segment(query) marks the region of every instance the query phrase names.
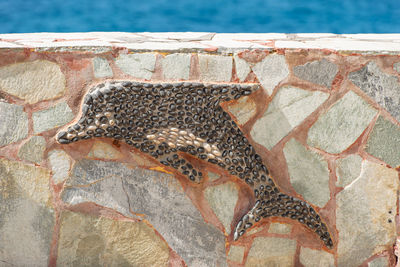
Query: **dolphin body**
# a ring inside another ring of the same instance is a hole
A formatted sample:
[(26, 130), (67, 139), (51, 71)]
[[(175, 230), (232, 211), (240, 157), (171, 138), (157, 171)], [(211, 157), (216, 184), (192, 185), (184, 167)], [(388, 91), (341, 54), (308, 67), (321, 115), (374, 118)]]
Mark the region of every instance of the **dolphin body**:
[(236, 240), (261, 219), (274, 216), (291, 218), (298, 221), (317, 234), (328, 249), (333, 247), (333, 243), (325, 223), (313, 208), (306, 202), (282, 193), (275, 184), (262, 160), (231, 117), (219, 106), (221, 102), (239, 98), (244, 95), (248, 95), (259, 88), (259, 84), (208, 84), (188, 82), (174, 83), (147, 83), (128, 81), (113, 81), (100, 84), (94, 87), (86, 94), (82, 106), (80, 119), (64, 131), (59, 132), (56, 138), (59, 143), (65, 144), (96, 137), (107, 137), (124, 141), (128, 144), (150, 155), (162, 164), (176, 169), (192, 181), (199, 183), (204, 175), (179, 155), (183, 153), (188, 153), (201, 160), (217, 165), (245, 182), (254, 191), (255, 205), (239, 220), (232, 237)]

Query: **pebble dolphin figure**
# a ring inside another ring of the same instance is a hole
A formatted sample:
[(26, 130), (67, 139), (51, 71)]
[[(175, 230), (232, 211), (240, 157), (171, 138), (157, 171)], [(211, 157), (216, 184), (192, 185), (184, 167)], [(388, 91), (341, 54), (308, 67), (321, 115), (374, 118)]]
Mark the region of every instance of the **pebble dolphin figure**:
[(313, 207), (304, 201), (282, 193), (275, 184), (262, 160), (231, 117), (220, 106), (221, 102), (239, 98), (244, 95), (249, 95), (260, 87), (256, 84), (207, 84), (186, 82), (182, 83), (146, 83), (127, 81), (113, 81), (100, 84), (92, 88), (83, 101), (80, 120), (59, 133), (56, 138), (59, 143), (64, 144), (97, 137), (107, 137), (124, 141), (128, 144), (150, 155), (161, 163), (177, 170), (193, 182), (198, 183), (202, 180), (203, 174), (187, 161), (181, 157), (182, 153), (187, 153), (201, 160), (217, 165), (245, 182), (254, 191), (255, 205), (244, 214), (237, 224), (233, 233), (234, 241), (241, 237), (246, 231), (263, 218), (278, 216), (290, 218), (303, 224), (318, 235), (327, 248), (331, 248), (333, 244), (329, 231)]

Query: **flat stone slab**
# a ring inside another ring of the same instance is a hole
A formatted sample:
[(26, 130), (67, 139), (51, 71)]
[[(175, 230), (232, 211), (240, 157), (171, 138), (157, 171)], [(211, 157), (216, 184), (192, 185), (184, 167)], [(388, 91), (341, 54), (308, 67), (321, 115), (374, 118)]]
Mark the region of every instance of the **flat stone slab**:
[(359, 70), (349, 74), (349, 78), (354, 84), (360, 88), (376, 102), (384, 108), (395, 118), (400, 122), (400, 87), (399, 78), (396, 76), (387, 74), (382, 71), (374, 61), (370, 61), (366, 66)]
[(375, 254), (392, 247), (396, 239), (396, 232), (395, 219), (397, 207), (397, 193), (399, 189), (398, 175), (397, 171), (378, 164), (367, 161), (363, 161), (361, 175), (353, 183), (337, 194), (336, 226), (339, 234), (338, 251), (338, 266), (358, 266), (367, 259)]
[(292, 229), (292, 225), (283, 223), (271, 223), (268, 230), (269, 233), (280, 234), (288, 234), (290, 233)]
[(395, 167), (400, 166), (400, 127), (387, 120), (382, 117), (379, 117), (371, 133), (366, 145), (365, 151), (389, 164), (390, 166)]
[(120, 54), (118, 58), (116, 58), (115, 62), (118, 67), (125, 73), (135, 78), (143, 79), (147, 79), (147, 80), (151, 78), (155, 69), (156, 55), (151, 53), (147, 53), (139, 54), (133, 53), (135, 54)]
[(309, 248), (301, 247), (300, 254), (300, 263), (305, 267), (333, 267), (335, 266), (335, 262), (334, 255), (329, 253), (322, 250), (314, 250)]
[(241, 263), (243, 260), (245, 249), (245, 247), (232, 245), (230, 248), (228, 255), (228, 259), (231, 261), (238, 263)]
[[(305, 90), (295, 87), (284, 87), (279, 89), (279, 90), (269, 105), (268, 108), (261, 118), (256, 121), (251, 131), (251, 135), (256, 142), (264, 146), (268, 149), (271, 149), (294, 128), (313, 112), (328, 98), (328, 94), (318, 91), (311, 91)], [(279, 124), (279, 128), (275, 126)]]
[(324, 114), (323, 113), (310, 129), (308, 135), (307, 143), (311, 146), (318, 148), (330, 153), (336, 154), (341, 152), (353, 144), (366, 128), (373, 118), (378, 113), (375, 109), (364, 101), (363, 99), (353, 92), (349, 91)]
[(0, 147), (11, 143), (16, 142), (27, 137), (28, 133), (28, 119), (27, 115), (24, 111), (22, 106), (0, 102)]
[(338, 159), (336, 164), (337, 166), (336, 172), (337, 178), (336, 186), (341, 187), (345, 187), (350, 184), (356, 179), (357, 179), (361, 171), (362, 158), (357, 154), (351, 154), (344, 158), (340, 159)]
[(48, 159), (50, 167), (52, 171), (53, 175), (52, 177), (54, 182), (57, 184), (65, 180), (69, 177), (69, 172), (71, 165), (71, 159), (65, 151), (61, 150), (51, 150), (48, 154)]
[(252, 100), (250, 99), (246, 96), (239, 98), (236, 103), (228, 106), (228, 111), (233, 114), (237, 121), (240, 125), (243, 125), (251, 119), (256, 113), (256, 103)]
[(108, 61), (106, 58), (96, 57), (92, 59), (94, 75), (97, 78), (108, 78), (113, 76), (113, 73)]
[(191, 63), (191, 54), (178, 53), (174, 53), (166, 56), (162, 59), (162, 67), (164, 78), (168, 80), (188, 80), (189, 78)]
[(35, 163), (40, 163), (43, 159), (44, 152), (46, 147), (46, 143), (45, 139), (41, 136), (32, 136), (26, 143), (22, 145), (18, 153), (19, 158)]
[(286, 143), (283, 150), (287, 163), (291, 183), (296, 192), (302, 195), (304, 199), (322, 208), (330, 199), (329, 180), (329, 172), (328, 165), (321, 155), (307, 149), (295, 139), (292, 139)]
[(337, 65), (325, 59), (317, 61), (309, 62), (303, 65), (295, 66), (293, 69), (293, 73), (298, 77), (304, 80), (310, 81), (310, 82), (327, 87), (330, 89), (334, 78), (338, 71)]
[(229, 82), (232, 77), (232, 69), (233, 61), (232, 57), (228, 56), (210, 55), (206, 55), (198, 54), (199, 61), (200, 75), (200, 80), (202, 81), (225, 82)]
[(73, 113), (69, 106), (65, 102), (61, 102), (52, 107), (48, 109), (35, 112), (32, 114), (33, 124), (33, 128), (35, 133), (39, 133), (58, 127), (62, 126), (71, 121), (74, 117)]

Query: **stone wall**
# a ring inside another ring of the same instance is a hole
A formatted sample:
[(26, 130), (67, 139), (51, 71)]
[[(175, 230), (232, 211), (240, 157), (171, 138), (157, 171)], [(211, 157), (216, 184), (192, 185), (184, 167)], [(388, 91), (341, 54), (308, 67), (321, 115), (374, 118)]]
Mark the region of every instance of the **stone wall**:
[[(0, 34), (0, 266), (312, 266), (396, 266), (395, 246), (398, 228), (398, 199), (400, 164), (400, 35), (266, 34), (153, 33), (96, 33), (44, 34)], [(93, 86), (109, 80), (138, 81), (152, 83), (186, 81), (206, 83), (261, 84), (260, 89), (250, 94), (220, 103), (223, 110), (229, 114), (267, 167), (279, 190), (310, 204), (326, 224), (333, 241), (333, 248), (327, 248), (314, 232), (297, 221), (281, 216), (262, 219), (235, 241), (234, 236), (236, 224), (255, 202), (255, 196), (243, 180), (220, 167), (205, 161), (193, 160), (203, 176), (199, 183), (192, 182), (174, 168), (160, 164), (156, 159), (123, 141), (104, 137), (92, 138), (68, 144), (56, 143), (56, 134), (80, 117), (83, 98)]]

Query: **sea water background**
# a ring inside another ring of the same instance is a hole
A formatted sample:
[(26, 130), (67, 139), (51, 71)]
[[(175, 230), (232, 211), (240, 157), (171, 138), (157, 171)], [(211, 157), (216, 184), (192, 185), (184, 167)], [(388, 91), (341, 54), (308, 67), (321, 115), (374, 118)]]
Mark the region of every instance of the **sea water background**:
[(400, 0), (271, 0), (131, 0), (0, 0), (0, 33), (33, 32), (73, 32), (96, 31), (122, 31), (133, 32), (150, 31), (154, 32), (177, 31), (239, 32), (283, 32), (287, 33), (306, 32), (359, 33), (400, 33)]

